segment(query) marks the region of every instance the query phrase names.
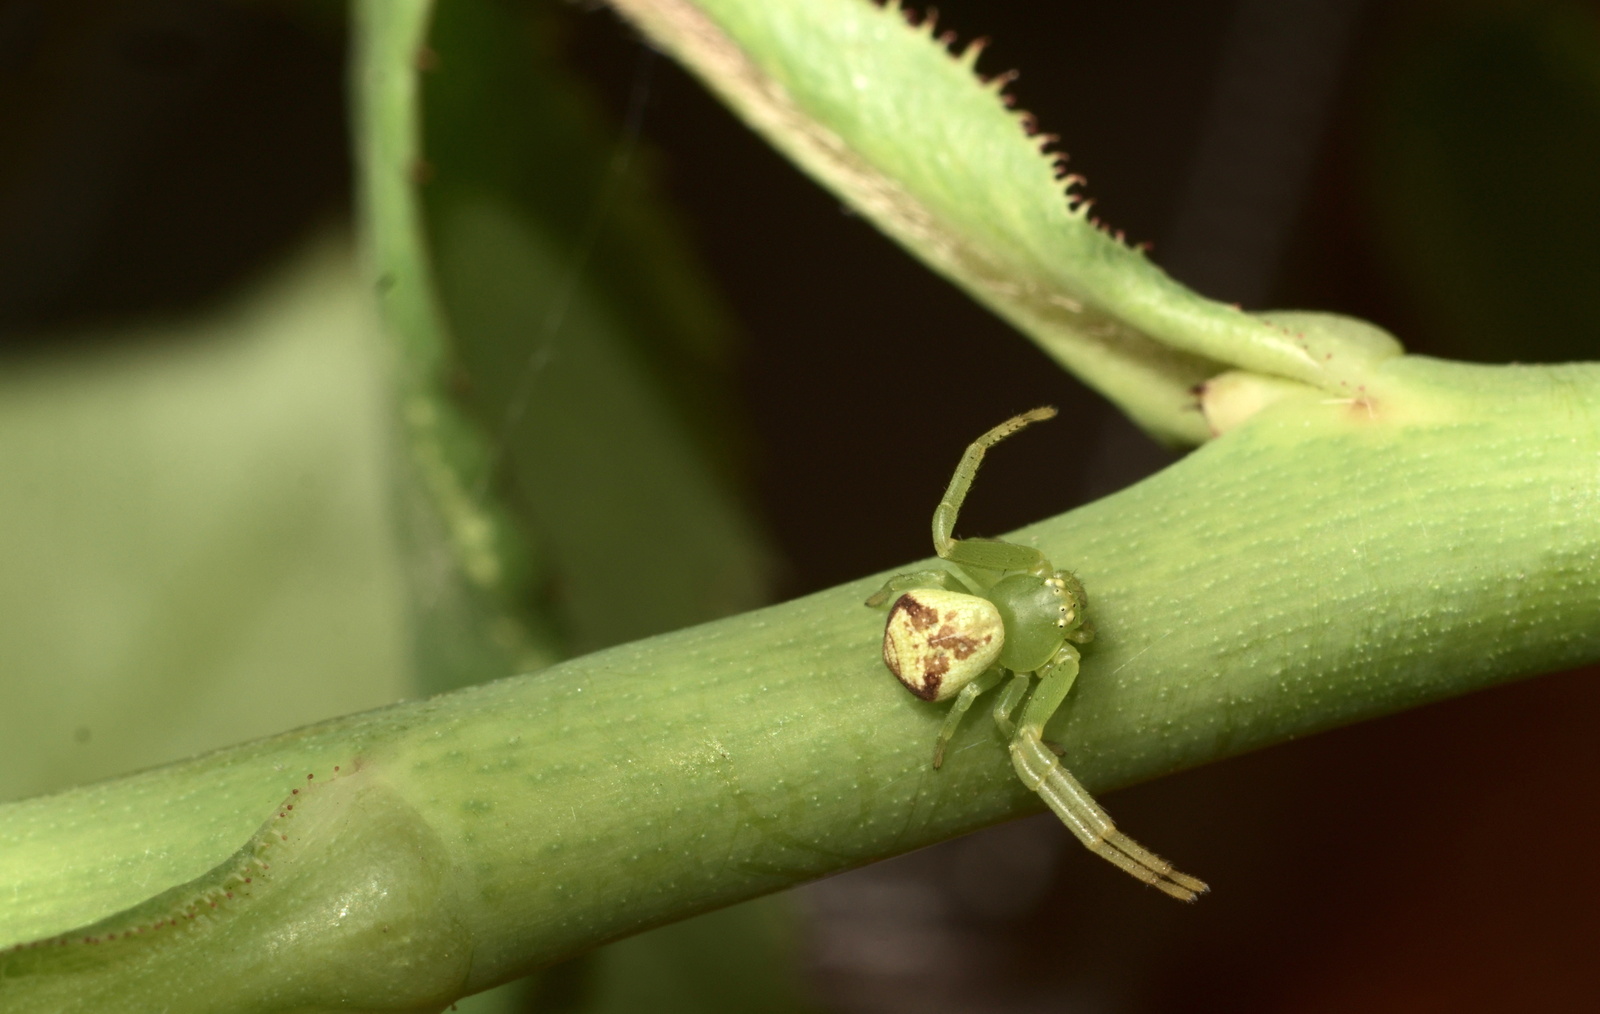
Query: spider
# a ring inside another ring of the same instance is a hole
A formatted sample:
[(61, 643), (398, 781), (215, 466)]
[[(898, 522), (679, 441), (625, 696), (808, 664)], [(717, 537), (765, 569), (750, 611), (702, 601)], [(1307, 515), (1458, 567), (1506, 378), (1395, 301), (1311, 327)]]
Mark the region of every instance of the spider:
[[(987, 449), (1032, 423), (1055, 417), (1055, 408), (1043, 407), (1018, 415), (989, 430), (968, 446), (932, 518), (936, 555), (958, 568), (922, 570), (893, 577), (865, 603), (879, 609), (891, 601), (882, 648), (885, 665), (916, 696), (927, 701), (955, 700), (944, 721), (934, 749), (933, 768), (941, 768), (947, 746), (976, 698), (1004, 681), (1006, 685), (992, 712), (995, 723), (1009, 740), (1012, 763), (1021, 781), (1036, 793), (1086, 847), (1128, 873), (1180, 900), (1192, 901), (1209, 889), (1204, 882), (1186, 875), (1115, 828), (1108, 814), (1059, 762), (1051, 744), (1042, 739), (1044, 727), (1063, 702), (1079, 673), (1080, 645), (1093, 640), (1093, 626), (1084, 618), (1088, 598), (1075, 574), (1054, 568), (1039, 550), (995, 539), (953, 539), (957, 516)], [(1029, 693), (1033, 677), (1040, 679), (1017, 722), (1011, 717)]]

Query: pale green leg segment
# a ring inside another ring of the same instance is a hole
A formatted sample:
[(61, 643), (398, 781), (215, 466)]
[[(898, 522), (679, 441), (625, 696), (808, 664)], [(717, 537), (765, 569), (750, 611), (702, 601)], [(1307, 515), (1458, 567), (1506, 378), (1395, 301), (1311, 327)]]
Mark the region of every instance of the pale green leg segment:
[(909, 590), (925, 588), (938, 588), (970, 595), (972, 590), (965, 586), (956, 575), (944, 569), (929, 569), (895, 576), (864, 602), (868, 607), (879, 607), (889, 604), (898, 594)]
[[(993, 710), (994, 721), (1008, 740), (1015, 736), (1016, 726), (1011, 717), (1016, 708), (1026, 695), (1031, 684), (1031, 675), (1027, 673), (1017, 673), (1009, 684)], [(1060, 746), (1046, 739), (1045, 745), (1059, 757), (1065, 752)]]
[(933, 517), (932, 530), (935, 549), (940, 557), (959, 564), (995, 570), (1038, 570), (1041, 574), (1049, 571), (1049, 563), (1037, 549), (991, 540), (954, 540), (952, 535), (960, 508), (969, 490), (986, 451), (1000, 441), (1034, 422), (1052, 418), (1057, 412), (1052, 408), (1040, 408), (1014, 417), (988, 431), (968, 446)]
[(1049, 571), (1048, 561), (1038, 549), (995, 540), (979, 539), (949, 540), (939, 552), (940, 556), (960, 565), (999, 571), (1026, 571), (1044, 573)]
[(1171, 865), (1118, 830), (1108, 815), (1058, 761), (1041, 740), (1044, 725), (1063, 702), (1079, 671), (1079, 652), (1068, 642), (1040, 672), (1041, 682), (1027, 706), (1010, 749), (1014, 766), (1021, 780), (1040, 797), (1086, 847), (1128, 873), (1178, 899), (1192, 901), (1209, 887), (1202, 881), (1174, 870)]
[(976, 698), (993, 687), (1002, 679), (1004, 671), (998, 668), (991, 668), (963, 687), (946, 716), (938, 737), (933, 758), (933, 766), (936, 770), (941, 767), (947, 746), (953, 737), (962, 719)]
[(1031, 675), (1027, 673), (1016, 673), (993, 708), (993, 719), (1007, 739), (1015, 738), (1016, 726), (1011, 717), (1013, 713), (1026, 695), (1031, 684)]

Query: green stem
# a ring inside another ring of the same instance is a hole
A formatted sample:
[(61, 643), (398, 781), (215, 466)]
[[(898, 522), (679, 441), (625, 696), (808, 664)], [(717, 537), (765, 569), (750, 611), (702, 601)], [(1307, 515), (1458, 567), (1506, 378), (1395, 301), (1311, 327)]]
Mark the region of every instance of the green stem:
[[(927, 762), (944, 710), (907, 696), (878, 661), (881, 615), (861, 605), (882, 574), (790, 603), (587, 656), (548, 670), (325, 724), (99, 785), (0, 807), (1, 943), (67, 936), (0, 957), (0, 1008), (97, 1011), (114, 994), (128, 1010), (437, 1009), (454, 996), (627, 933), (875, 860), (1037, 809), (989, 728), (963, 729), (937, 773)], [(1600, 424), (1600, 366), (1478, 368), (1406, 356), (1381, 365), (1361, 399), (1285, 398), (1161, 474), (1109, 498), (1015, 534), (1081, 575), (1099, 637), (1086, 648), (1078, 686), (1049, 733), (1084, 784), (1097, 791), (1520, 676), (1600, 659), (1600, 516), (1593, 508)], [(269, 876), (193, 920), (185, 915), (238, 877), (280, 826), (281, 802), (316, 775)], [(182, 1006), (169, 1006), (175, 980), (189, 990)]]

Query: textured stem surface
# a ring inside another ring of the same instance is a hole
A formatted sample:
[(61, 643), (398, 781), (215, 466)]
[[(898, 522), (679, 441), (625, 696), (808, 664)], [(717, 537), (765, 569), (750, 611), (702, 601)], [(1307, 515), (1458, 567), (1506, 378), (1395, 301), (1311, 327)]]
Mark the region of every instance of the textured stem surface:
[[(422, 1010), (445, 979), (473, 989), (634, 930), (895, 854), (1037, 808), (996, 733), (963, 737), (935, 773), (927, 759), (945, 710), (908, 696), (879, 661), (882, 614), (860, 605), (882, 574), (765, 610), (601, 652), (544, 671), (332, 722), (99, 785), (0, 807), (0, 942), (10, 945), (66, 933), (66, 942), (0, 957), (0, 1008), (29, 1009), (34, 998), (78, 995), (63, 980), (106, 974), (101, 962), (117, 962), (127, 983), (160, 951), (95, 951), (76, 931), (225, 865), (307, 777), (360, 779), (326, 805), (347, 810), (357, 848), (323, 849), (299, 893), (294, 939), (337, 968), (372, 960), (348, 925), (404, 897), (418, 944), (411, 957), (445, 973), (405, 975)], [(1361, 402), (1315, 398), (1281, 403), (1141, 485), (1010, 536), (1075, 569), (1089, 590), (1098, 638), (1084, 649), (1082, 676), (1047, 736), (1066, 747), (1064, 762), (1093, 792), (1508, 679), (1600, 659), (1600, 510), (1600, 367), (1470, 367), (1408, 357), (1384, 365)], [(283, 927), (250, 914), (276, 901), (246, 898), (206, 924), (217, 960), (186, 969), (186, 981), (216, 1002), (172, 1010), (239, 1010), (282, 971), (259, 957)]]

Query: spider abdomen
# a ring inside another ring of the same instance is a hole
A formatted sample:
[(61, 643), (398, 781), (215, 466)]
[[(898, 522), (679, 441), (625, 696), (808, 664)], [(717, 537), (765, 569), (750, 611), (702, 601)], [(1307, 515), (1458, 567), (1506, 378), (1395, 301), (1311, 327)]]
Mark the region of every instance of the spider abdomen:
[(883, 641), (883, 656), (886, 666), (911, 692), (923, 700), (940, 701), (948, 699), (993, 665), (1005, 642), (1005, 627), (996, 606), (984, 598), (940, 589), (919, 589), (900, 596), (890, 611)]

